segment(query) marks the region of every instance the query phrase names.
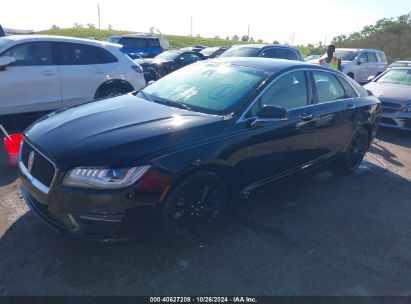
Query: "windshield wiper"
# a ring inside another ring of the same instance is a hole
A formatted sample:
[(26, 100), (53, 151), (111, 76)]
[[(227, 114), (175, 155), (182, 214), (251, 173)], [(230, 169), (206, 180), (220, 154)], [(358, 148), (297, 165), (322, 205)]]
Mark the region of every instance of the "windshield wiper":
[(182, 109), (189, 110), (191, 110), (191, 108), (185, 104), (180, 102), (168, 100), (166, 99), (156, 99), (153, 101), (168, 105)]

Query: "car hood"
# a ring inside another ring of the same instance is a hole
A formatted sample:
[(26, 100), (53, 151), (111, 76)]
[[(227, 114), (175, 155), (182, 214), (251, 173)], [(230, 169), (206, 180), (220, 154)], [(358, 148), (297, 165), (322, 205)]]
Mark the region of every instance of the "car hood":
[(403, 104), (407, 104), (411, 103), (411, 86), (392, 84), (372, 82), (364, 86), (364, 87), (372, 92), (374, 96), (378, 98), (382, 101), (390, 101)]
[(171, 60), (160, 59), (152, 58), (146, 58), (142, 59), (138, 59), (134, 60), (137, 64), (144, 65), (159, 65), (167, 63), (171, 63), (173, 61)]
[(25, 133), (26, 137), (45, 154), (54, 161), (59, 169), (64, 169), (76, 166), (88, 166), (92, 165), (105, 166), (119, 166), (131, 164), (155, 154), (168, 153), (174, 149), (179, 149), (186, 143), (204, 140), (217, 135), (223, 130), (224, 118), (220, 116), (211, 115), (179, 109), (141, 99), (130, 94), (98, 101), (56, 112), (47, 116), (34, 124)]

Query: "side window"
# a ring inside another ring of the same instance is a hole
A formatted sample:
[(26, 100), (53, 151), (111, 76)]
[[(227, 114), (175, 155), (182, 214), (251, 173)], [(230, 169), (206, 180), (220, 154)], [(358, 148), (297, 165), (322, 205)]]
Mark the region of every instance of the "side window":
[(382, 52), (377, 52), (377, 56), (378, 56), (380, 62), (382, 62), (386, 63), (387, 61), (385, 54)]
[(346, 98), (344, 89), (333, 74), (325, 72), (313, 72), (313, 75), (317, 93), (317, 103), (322, 103), (342, 99)]
[(201, 58), (198, 56), (194, 54), (188, 53), (184, 53), (178, 58), (182, 58), (184, 64), (188, 64), (193, 63), (200, 60)]
[(375, 52), (367, 52), (368, 62), (378, 62)]
[(286, 51), (288, 50), (281, 48), (270, 48), (263, 50), (263, 51), (260, 56), (260, 57), (273, 58), (284, 59), (288, 59), (287, 56), (288, 55)]
[(298, 56), (296, 52), (292, 50), (286, 50), (287, 55), (287, 59), (292, 60), (299, 60)]
[(358, 95), (351, 85), (349, 84), (347, 80), (340, 76), (338, 76), (339, 81), (342, 83), (346, 91), (347, 95), (347, 97), (351, 98), (355, 98), (359, 96)]
[(148, 39), (148, 46), (151, 47), (160, 47), (160, 44), (158, 39)]
[(367, 63), (368, 62), (367, 55), (365, 52), (361, 54), (359, 58), (360, 59), (358, 60), (363, 59), (364, 63)]
[(36, 42), (34, 43), (26, 43), (15, 46), (8, 50), (1, 55), (6, 56), (12, 56), (17, 60), (11, 66), (43, 66), (52, 65), (52, 50), (51, 43), (47, 42)]
[(260, 98), (246, 115), (245, 118), (255, 117), (258, 110), (264, 106), (270, 105), (281, 106), (288, 110), (305, 106), (308, 104), (308, 94), (305, 74), (302, 70), (297, 72), (292, 72), (276, 79)]
[(60, 65), (83, 65), (98, 64), (98, 48), (93, 46), (79, 44), (73, 43), (60, 43)]
[(118, 59), (113, 55), (109, 52), (108, 51), (101, 48), (98, 48), (97, 51), (98, 59), (98, 63), (102, 64), (109, 63), (113, 63), (118, 62)]

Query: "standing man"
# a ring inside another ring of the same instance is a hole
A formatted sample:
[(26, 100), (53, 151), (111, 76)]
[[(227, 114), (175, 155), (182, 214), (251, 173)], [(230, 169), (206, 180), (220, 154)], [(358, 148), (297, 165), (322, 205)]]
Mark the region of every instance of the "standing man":
[(341, 71), (342, 70), (341, 65), (341, 61), (339, 58), (335, 57), (334, 58), (335, 49), (336, 49), (335, 45), (332, 44), (327, 47), (327, 57), (324, 58), (324, 57), (319, 60), (319, 64), (322, 66)]

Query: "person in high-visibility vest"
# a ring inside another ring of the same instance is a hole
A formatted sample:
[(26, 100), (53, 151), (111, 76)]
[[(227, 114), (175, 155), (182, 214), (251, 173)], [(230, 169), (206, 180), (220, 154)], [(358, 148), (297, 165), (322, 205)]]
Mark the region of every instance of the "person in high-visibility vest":
[(335, 50), (335, 45), (332, 44), (327, 47), (327, 56), (320, 59), (319, 61), (319, 65), (327, 67), (333, 69), (341, 71), (341, 60), (338, 58), (334, 56)]

